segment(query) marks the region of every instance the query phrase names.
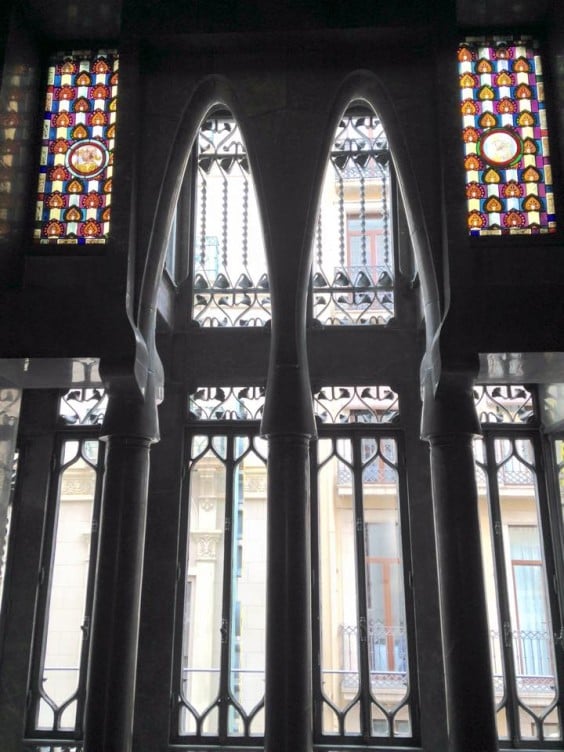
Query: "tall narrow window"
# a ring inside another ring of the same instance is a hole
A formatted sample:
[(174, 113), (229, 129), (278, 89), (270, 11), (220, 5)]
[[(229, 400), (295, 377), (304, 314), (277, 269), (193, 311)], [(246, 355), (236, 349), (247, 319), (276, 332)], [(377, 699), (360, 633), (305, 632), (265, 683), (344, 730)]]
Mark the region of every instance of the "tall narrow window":
[(394, 281), (393, 204), (394, 188), (393, 174), (387, 140), (381, 121), (372, 109), (364, 104), (349, 108), (342, 118), (336, 132), (323, 185), (315, 237), (313, 289), (313, 314), (323, 325), (380, 325), (389, 323), (394, 315)]
[(60, 416), (61, 428), (59, 432), (47, 512), (46, 534), (38, 594), (38, 623), (34, 641), (29, 691), (29, 706), (26, 735), (30, 740), (38, 737), (58, 742), (80, 738), (85, 695), (86, 663), (95, 561), (97, 523), (101, 488), (101, 467), (97, 425), (103, 417), (106, 398), (99, 390), (70, 390), (61, 400)]
[(188, 486), (183, 529), (181, 570), (182, 582), (176, 635), (175, 696), (173, 739), (215, 743), (230, 738), (257, 742), (264, 734), (265, 609), (266, 595), (266, 442), (258, 436), (258, 419), (262, 410), (263, 390), (248, 387), (200, 389), (191, 398), (188, 443)]
[(110, 213), (116, 121), (118, 72), (118, 59), (116, 51), (98, 50), (56, 54), (49, 65), (42, 140), (34, 238), (41, 243), (89, 244), (107, 242), (110, 230)]
[(263, 238), (255, 191), (245, 145), (237, 123), (229, 113), (212, 112), (202, 124), (198, 135), (196, 160), (197, 164), (196, 210), (193, 232), (193, 321), (205, 327), (229, 326), (246, 327), (261, 326), (271, 318), (270, 297)]
[(483, 425), (484, 437), (476, 441), (476, 455), (480, 521), (488, 611), (493, 678), (499, 737), (513, 742), (548, 742), (562, 739), (561, 694), (562, 667), (558, 665), (553, 634), (558, 631), (557, 606), (553, 587), (556, 577), (549, 514), (549, 501), (539, 468), (541, 464), (541, 448), (538, 433), (535, 429), (536, 413), (531, 393), (521, 386), (476, 387), (476, 402)]
[(552, 172), (551, 168), (541, 60), (536, 43), (528, 38), (477, 37), (466, 40), (458, 51), (468, 214), (468, 229), (471, 236), (550, 233), (556, 230)]
[(387, 387), (336, 387), (323, 389), (315, 398), (319, 429), (312, 496), (313, 504), (315, 608), (319, 610), (320, 631), (314, 635), (314, 654), (319, 655), (318, 671), (314, 681), (315, 707), (315, 736), (318, 743), (351, 744), (368, 739), (413, 739), (415, 735), (409, 641), (411, 618), (405, 597), (405, 580), (408, 562), (406, 536), (402, 529), (405, 487), (400, 468), (402, 449), (401, 433), (392, 427), (399, 417), (397, 395)]

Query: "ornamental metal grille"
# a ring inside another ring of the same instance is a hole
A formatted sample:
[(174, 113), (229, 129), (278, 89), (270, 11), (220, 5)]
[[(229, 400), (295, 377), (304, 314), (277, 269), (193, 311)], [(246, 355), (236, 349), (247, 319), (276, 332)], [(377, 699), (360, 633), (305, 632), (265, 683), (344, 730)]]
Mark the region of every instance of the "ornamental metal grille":
[(247, 387), (201, 387), (191, 394), (189, 398), (189, 417), (191, 421), (245, 421), (260, 420), (264, 407), (265, 391), (264, 387), (251, 386)]
[(95, 566), (102, 473), (100, 445), (95, 431), (75, 428), (59, 433), (50, 486), (45, 537), (38, 589), (38, 605), (37, 632), (34, 639), (28, 698), (27, 738), (53, 739), (54, 750), (65, 749), (64, 739), (75, 740), (82, 732), (82, 719), (85, 696), (86, 666)]
[(481, 423), (528, 424), (536, 420), (532, 393), (522, 385), (476, 385), (473, 389), (474, 402)]
[(234, 434), (220, 433), (192, 435), (188, 463), (188, 496), (183, 525), (186, 534), (182, 543), (181, 592), (176, 633), (175, 693), (173, 738), (180, 742), (188, 737), (195, 743), (241, 742), (260, 741), (264, 733), (265, 610), (266, 594), (266, 471), (267, 443), (251, 432), (241, 433)]
[(322, 389), (314, 394), (314, 412), (319, 423), (337, 424), (358, 423), (395, 423), (399, 421), (399, 397), (389, 386), (368, 386), (364, 387), (338, 386), (330, 386)]
[(314, 243), (313, 304), (313, 316), (324, 325), (382, 325), (390, 323), (394, 315), (394, 275), (393, 220), (393, 174), (387, 140), (381, 121), (373, 110), (364, 105), (352, 107), (343, 115), (336, 132), (323, 185)]
[(542, 463), (540, 435), (525, 424), (534, 416), (531, 393), (523, 387), (490, 387), (496, 391), (493, 415), (489, 409), (482, 412), (484, 436), (474, 442), (478, 492), (478, 509), (482, 543), (486, 597), (490, 634), (490, 648), (499, 739), (517, 743), (537, 744), (562, 739), (561, 687), (563, 678), (561, 661), (555, 650), (554, 634), (558, 631), (558, 611), (554, 590), (549, 584), (556, 581), (554, 550), (556, 535), (550, 526), (549, 501), (545, 484), (538, 474)]
[(201, 124), (197, 145), (197, 167), (196, 214), (193, 238), (193, 303), (192, 318), (195, 323), (207, 327), (246, 327), (261, 326), (271, 319), (271, 306), (263, 238), (256, 196), (245, 145), (237, 123), (230, 114), (212, 114)]
[(459, 46), (458, 56), (466, 179), (469, 234), (478, 236), (550, 233), (556, 231), (554, 199), (541, 60), (536, 43), (529, 38), (509, 37), (472, 37)]
[(61, 52), (54, 56), (48, 69), (42, 146), (41, 150), (34, 236), (39, 243), (78, 244), (106, 243), (110, 230), (110, 214), (116, 122), (118, 74), (118, 55), (112, 50)]
[(102, 389), (92, 388), (84, 389), (72, 389), (61, 396), (59, 407), (59, 420), (63, 425), (81, 427), (88, 426), (101, 425), (106, 411), (108, 399), (106, 392)]

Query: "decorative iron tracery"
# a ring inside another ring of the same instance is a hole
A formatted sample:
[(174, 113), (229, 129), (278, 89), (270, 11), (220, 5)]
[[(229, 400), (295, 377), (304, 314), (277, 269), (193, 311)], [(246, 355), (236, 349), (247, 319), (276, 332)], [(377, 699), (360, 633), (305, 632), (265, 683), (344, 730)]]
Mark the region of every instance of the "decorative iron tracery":
[(360, 423), (397, 423), (400, 417), (399, 408), (399, 396), (388, 386), (330, 386), (323, 388), (314, 394), (314, 412), (319, 423), (337, 424)]
[(194, 253), (192, 317), (194, 323), (207, 327), (246, 327), (263, 326), (271, 317), (270, 293), (259, 213), (246, 150), (237, 122), (229, 114), (211, 114), (202, 124), (199, 132), (197, 148), (197, 170), (196, 215), (194, 231)]
[(392, 218), (392, 193), (393, 175), (387, 139), (381, 122), (374, 111), (364, 108), (349, 108), (339, 123), (330, 155), (321, 199), (314, 243), (313, 316), (324, 325), (382, 325), (390, 323), (394, 316), (394, 260)]
[(86, 388), (82, 389), (71, 389), (61, 396), (59, 410), (59, 419), (64, 425), (81, 427), (90, 426), (101, 425), (106, 411), (108, 399), (106, 392), (102, 389), (94, 388)]
[(191, 394), (189, 400), (189, 415), (191, 421), (245, 421), (260, 420), (264, 407), (265, 387), (250, 386), (244, 387), (230, 386), (232, 387), (201, 387)]
[(524, 385), (476, 385), (473, 389), (474, 402), (481, 423), (499, 423), (522, 424), (536, 420), (532, 394)]

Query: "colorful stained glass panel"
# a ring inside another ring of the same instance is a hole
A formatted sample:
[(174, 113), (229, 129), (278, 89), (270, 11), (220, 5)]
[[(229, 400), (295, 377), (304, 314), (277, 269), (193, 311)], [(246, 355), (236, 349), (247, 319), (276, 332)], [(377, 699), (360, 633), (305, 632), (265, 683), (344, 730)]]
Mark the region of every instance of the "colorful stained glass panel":
[(34, 238), (41, 243), (89, 244), (106, 242), (110, 228), (111, 194), (115, 137), (118, 76), (118, 57), (115, 51), (99, 50), (56, 54), (49, 66), (42, 140)]
[(487, 38), (470, 38), (460, 46), (458, 52), (460, 84), (469, 233), (474, 236), (555, 233), (556, 225), (541, 60), (535, 43), (531, 39)]

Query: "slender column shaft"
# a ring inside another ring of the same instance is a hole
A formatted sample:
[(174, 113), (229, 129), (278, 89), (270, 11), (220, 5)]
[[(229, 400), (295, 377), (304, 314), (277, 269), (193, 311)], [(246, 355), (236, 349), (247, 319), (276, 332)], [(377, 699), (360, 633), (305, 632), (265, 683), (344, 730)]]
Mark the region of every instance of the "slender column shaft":
[(450, 390), (447, 400), (427, 401), (424, 414), (432, 427), (427, 436), (431, 449), (431, 472), (438, 560), (449, 745), (450, 752), (494, 752), (497, 748), (497, 739), (487, 616), (479, 527), (477, 494), (472, 443), (477, 424), (470, 390), (462, 389)]
[(129, 752), (131, 748), (142, 570), (145, 529), (150, 440), (146, 438), (115, 435), (108, 437), (103, 490), (100, 536), (87, 684), (85, 723), (85, 752)]
[(270, 752), (307, 752), (311, 750), (312, 730), (311, 631), (309, 480), (309, 438), (301, 436), (270, 436), (268, 466), (269, 474), (267, 606), (265, 714), (266, 726), (265, 751)]

